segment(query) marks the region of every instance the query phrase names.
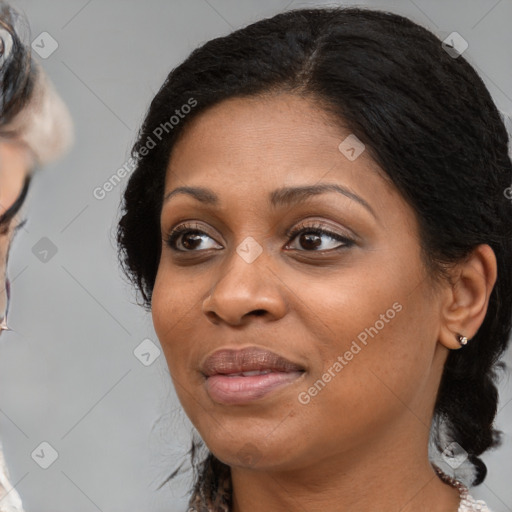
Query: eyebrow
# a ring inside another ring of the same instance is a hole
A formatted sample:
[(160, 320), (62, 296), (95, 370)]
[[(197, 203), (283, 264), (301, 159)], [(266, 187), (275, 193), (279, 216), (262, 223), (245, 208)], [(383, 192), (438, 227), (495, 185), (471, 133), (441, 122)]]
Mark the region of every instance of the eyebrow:
[[(370, 205), (362, 198), (353, 192), (346, 188), (337, 184), (324, 183), (309, 186), (287, 187), (277, 189), (270, 193), (269, 198), (270, 205), (275, 208), (281, 206), (290, 206), (318, 195), (330, 192), (334, 192), (339, 193), (355, 201), (363, 206), (376, 218), (376, 214)], [(186, 194), (205, 204), (216, 206), (220, 203), (219, 197), (210, 189), (199, 187), (181, 186), (167, 193), (164, 198), (164, 203), (168, 202), (172, 197), (181, 194)]]
[(9, 223), (16, 215), (20, 210), (27, 196), (32, 175), (28, 174), (25, 178), (23, 187), (20, 193), (13, 204), (0, 216), (0, 227), (3, 227)]

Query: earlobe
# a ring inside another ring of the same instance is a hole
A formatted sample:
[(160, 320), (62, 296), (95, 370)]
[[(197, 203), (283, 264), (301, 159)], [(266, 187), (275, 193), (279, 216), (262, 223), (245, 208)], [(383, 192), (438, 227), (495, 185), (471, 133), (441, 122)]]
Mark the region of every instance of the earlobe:
[(487, 310), (490, 296), (497, 278), (497, 264), (494, 252), (490, 246), (485, 243), (476, 247), (467, 259), (453, 268), (451, 282), (446, 291), (446, 299), (441, 311), (441, 326), (438, 341), (449, 349), (458, 349), (464, 346), (474, 337), (484, 320)]

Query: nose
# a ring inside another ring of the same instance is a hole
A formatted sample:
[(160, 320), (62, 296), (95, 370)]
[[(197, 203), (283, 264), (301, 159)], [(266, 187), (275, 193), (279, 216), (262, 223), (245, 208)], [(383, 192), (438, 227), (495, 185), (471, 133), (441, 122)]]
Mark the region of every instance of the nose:
[(287, 305), (284, 295), (282, 282), (269, 264), (269, 258), (263, 253), (255, 260), (249, 263), (234, 251), (233, 255), (216, 277), (214, 286), (210, 294), (203, 302), (202, 311), (211, 322), (217, 324), (223, 322), (232, 325), (240, 326), (249, 321), (253, 317), (266, 317), (270, 320), (276, 320), (286, 315)]

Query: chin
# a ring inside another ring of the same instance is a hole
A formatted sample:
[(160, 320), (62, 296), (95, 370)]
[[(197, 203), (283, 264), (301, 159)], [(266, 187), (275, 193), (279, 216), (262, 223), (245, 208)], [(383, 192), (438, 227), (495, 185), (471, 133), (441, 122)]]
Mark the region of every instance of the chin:
[(279, 437), (261, 435), (262, 429), (247, 430), (243, 427), (229, 435), (221, 429), (217, 432), (210, 431), (201, 436), (211, 452), (222, 462), (232, 467), (259, 470), (282, 469), (290, 468), (294, 465), (293, 461), (297, 456), (297, 443), (289, 441), (297, 438), (297, 436), (283, 430)]

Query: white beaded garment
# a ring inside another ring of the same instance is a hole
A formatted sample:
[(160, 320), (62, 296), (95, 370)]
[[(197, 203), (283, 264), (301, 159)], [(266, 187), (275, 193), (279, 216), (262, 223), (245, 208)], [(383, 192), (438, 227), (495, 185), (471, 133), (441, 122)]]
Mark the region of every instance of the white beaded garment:
[(0, 512), (23, 512), (22, 503), (19, 495), (10, 483), (9, 474), (5, 464), (1, 443), (0, 444)]
[(467, 487), (459, 481), (443, 473), (439, 468), (435, 467), (435, 469), (441, 479), (445, 482), (454, 487), (459, 491), (460, 501), (459, 507), (457, 512), (492, 512), (483, 500), (476, 500), (471, 496)]

